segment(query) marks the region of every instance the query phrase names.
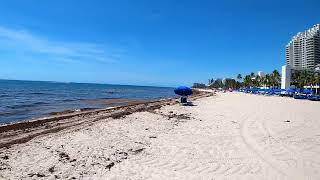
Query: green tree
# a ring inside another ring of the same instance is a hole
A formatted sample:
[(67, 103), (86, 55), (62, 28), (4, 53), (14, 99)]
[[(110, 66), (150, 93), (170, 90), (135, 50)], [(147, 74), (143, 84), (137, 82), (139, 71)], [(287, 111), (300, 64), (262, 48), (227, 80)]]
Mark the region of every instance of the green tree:
[(237, 78), (240, 82), (242, 80), (242, 76), (243, 75), (239, 74), (238, 73)]
[(277, 87), (278, 88), (280, 84), (281, 76), (280, 78), (280, 73), (276, 70), (275, 70), (271, 73), (270, 77), (271, 77), (270, 81), (271, 79), (271, 83), (273, 88)]
[(257, 75), (254, 80), (254, 86), (256, 87), (260, 87), (262, 83), (261, 82), (261, 77)]
[(211, 83), (209, 87), (212, 88), (223, 88), (224, 84), (223, 86), (223, 83), (221, 79), (215, 79), (217, 80), (213, 80), (212, 85)]
[(318, 73), (314, 73), (312, 77), (312, 81), (311, 84), (315, 86), (320, 84), (320, 75)]
[(270, 87), (271, 85), (271, 78), (269, 74), (266, 74), (265, 76), (264, 83), (266, 87)]
[(295, 73), (293, 77), (294, 77), (294, 81), (296, 82), (297, 86), (300, 89), (304, 89), (302, 88), (306, 85), (310, 85), (312, 82), (312, 75), (309, 71), (303, 70), (305, 71), (297, 72)]
[(250, 75), (246, 75), (244, 78), (244, 83), (243, 81), (244, 86), (248, 88), (252, 86), (252, 80)]
[(225, 79), (224, 86), (224, 88), (228, 89), (231, 88), (233, 89), (237, 88), (237, 83), (235, 79), (227, 78), (229, 79)]

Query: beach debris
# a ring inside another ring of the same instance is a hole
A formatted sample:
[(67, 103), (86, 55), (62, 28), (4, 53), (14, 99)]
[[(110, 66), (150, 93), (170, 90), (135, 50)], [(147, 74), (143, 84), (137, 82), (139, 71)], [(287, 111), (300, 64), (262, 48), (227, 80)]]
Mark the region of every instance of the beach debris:
[(31, 177), (35, 176), (40, 177), (46, 177), (44, 174), (40, 173), (29, 173), (28, 176)]
[(107, 170), (108, 168), (110, 172), (110, 170), (115, 164), (116, 163), (113, 162), (109, 163), (106, 167)]
[(290, 122), (290, 120), (285, 120), (287, 121), (283, 121), (286, 122)]
[(127, 155), (129, 154), (126, 152), (118, 152), (118, 154), (122, 154)]
[(11, 168), (7, 163), (1, 162), (0, 163), (0, 171), (3, 170), (7, 170), (5, 169), (11, 170)]
[(48, 171), (51, 173), (55, 172), (55, 166), (53, 166), (49, 168)]
[(149, 136), (149, 138), (158, 138), (155, 136)]
[(188, 114), (171, 114), (173, 115), (168, 115), (168, 117), (169, 119), (174, 118), (179, 119), (177, 120), (183, 119), (187, 119), (187, 120), (191, 119), (190, 115)]
[(1, 159), (8, 160), (10, 158), (8, 157), (10, 156), (6, 155), (2, 157), (1, 158)]
[(48, 129), (52, 127), (51, 125), (47, 125), (46, 124), (45, 129)]
[(131, 114), (133, 113), (129, 111), (125, 111), (123, 112), (115, 113), (111, 115), (111, 118), (116, 119), (124, 118), (126, 116)]
[(149, 128), (145, 128), (145, 130), (149, 130)]
[[(137, 144), (146, 145), (144, 143), (140, 142), (133, 142)], [(132, 149), (131, 148), (131, 150), (132, 150)]]
[(76, 112), (72, 110), (64, 110), (66, 111), (56, 112), (50, 112), (49, 115), (54, 116), (62, 115)]
[(59, 161), (66, 160), (68, 160), (69, 162), (70, 158), (69, 155), (64, 152), (60, 152), (59, 155), (60, 158)]
[(91, 163), (92, 166), (98, 165), (102, 165), (100, 163), (96, 162), (95, 163)]
[(235, 121), (230, 121), (233, 123), (238, 123)]
[(129, 150), (135, 154), (141, 153), (141, 152), (145, 150), (145, 148), (140, 148), (135, 150), (131, 149)]

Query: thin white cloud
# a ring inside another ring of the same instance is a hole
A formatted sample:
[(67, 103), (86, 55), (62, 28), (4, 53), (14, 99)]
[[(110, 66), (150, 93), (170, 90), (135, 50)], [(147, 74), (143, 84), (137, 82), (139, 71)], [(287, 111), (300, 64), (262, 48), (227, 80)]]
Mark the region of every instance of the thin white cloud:
[(12, 29), (5, 27), (0, 26), (0, 49), (14, 49), (15, 52), (19, 52), (25, 54), (40, 55), (44, 55), (51, 59), (73, 62), (85, 61), (86, 62), (90, 61), (94, 61), (102, 63), (108, 63), (116, 61), (122, 57), (122, 50), (92, 43), (70, 42), (58, 41), (50, 40), (41, 36), (31, 33), (25, 30), (18, 30)]

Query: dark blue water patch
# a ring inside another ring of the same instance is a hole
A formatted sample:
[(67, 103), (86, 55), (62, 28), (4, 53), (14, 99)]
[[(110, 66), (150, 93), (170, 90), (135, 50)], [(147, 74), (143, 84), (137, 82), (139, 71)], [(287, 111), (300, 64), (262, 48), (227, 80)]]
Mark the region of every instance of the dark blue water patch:
[(96, 84), (74, 83), (60, 83), (29, 81), (16, 81), (0, 80), (0, 123), (16, 122), (46, 116), (51, 112), (88, 108), (103, 108), (108, 105), (95, 104), (89, 103), (88, 100), (105, 99), (128, 99), (151, 100), (162, 98), (166, 98), (175, 96), (172, 88), (137, 86), (116, 85)]
[(64, 102), (71, 102), (76, 101), (78, 100), (72, 99), (65, 99), (61, 101)]
[(0, 114), (0, 118), (1, 116), (16, 115), (22, 115), (26, 113), (27, 112), (33, 111), (29, 109), (30, 110), (26, 109), (18, 109), (20, 110), (6, 111), (1, 111)]
[[(105, 97), (100, 99), (107, 100), (118, 99), (120, 98), (112, 97)], [(93, 98), (93, 100), (94, 100), (94, 99)]]
[(32, 92), (28, 94), (33, 95), (55, 95), (51, 93), (40, 92)]
[(33, 107), (41, 105), (51, 104), (50, 103), (42, 102), (34, 102), (36, 103), (26, 104), (28, 103), (23, 104), (19, 104), (6, 106), (6, 108), (11, 109), (17, 109), (26, 108)]
[(87, 100), (89, 99), (79, 98), (75, 98), (73, 99), (63, 99), (59, 101), (64, 102), (70, 102), (83, 101)]

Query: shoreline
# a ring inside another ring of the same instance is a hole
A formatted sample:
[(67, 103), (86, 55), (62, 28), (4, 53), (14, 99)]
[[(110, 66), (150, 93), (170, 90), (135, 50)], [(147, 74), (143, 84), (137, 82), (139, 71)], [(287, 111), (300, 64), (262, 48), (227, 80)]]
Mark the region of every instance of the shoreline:
[(173, 97), (171, 98), (161, 98), (152, 100), (136, 99), (123, 99), (119, 98), (103, 99), (91, 99), (85, 100), (83, 101), (87, 101), (88, 104), (94, 104), (103, 105), (106, 107), (98, 108), (92, 108), (88, 107), (75, 109), (67, 109), (60, 111), (53, 111), (43, 116), (34, 118), (31, 118), (23, 120), (15, 121), (4, 123), (0, 123), (0, 128), (4, 126), (8, 126), (21, 123), (26, 123), (34, 121), (44, 120), (48, 120), (52, 118), (60, 118), (60, 117), (64, 118), (72, 117), (75, 115), (84, 114), (92, 112), (107, 110), (129, 106), (141, 104), (146, 103), (155, 102), (165, 100), (176, 99)]
[(155, 100), (163, 98), (170, 98), (174, 97), (173, 88), (157, 87), (132, 86), (120, 85), (99, 84), (57, 83), (41, 82), (19, 81), (0, 81), (1, 90), (0, 95), (1, 99), (0, 116), (0, 123), (1, 125), (9, 123), (42, 118), (54, 114), (52, 115), (66, 113), (62, 111), (70, 112), (69, 113), (75, 110), (100, 109), (112, 106), (121, 106), (133, 103), (140, 100)]
[[(145, 101), (130, 103), (128, 105), (120, 106), (91, 110), (77, 112), (75, 111), (70, 113), (54, 115), (49, 116), (40, 118), (7, 124), (0, 125), (0, 148), (9, 148), (11, 145), (25, 143), (38, 136), (46, 134), (58, 132), (67, 128), (81, 125), (85, 123), (92, 123), (98, 121), (103, 118), (107, 118), (110, 117), (114, 119), (117, 119), (133, 113), (151, 110), (158, 109), (165, 105), (172, 105), (177, 103), (178, 98), (166, 98), (168, 99), (163, 99), (151, 101)], [(212, 94), (208, 92), (200, 92), (200, 91), (189, 98), (192, 100), (204, 97), (211, 96)], [(90, 117), (94, 117), (89, 120), (72, 120), (77, 118), (84, 119)]]

